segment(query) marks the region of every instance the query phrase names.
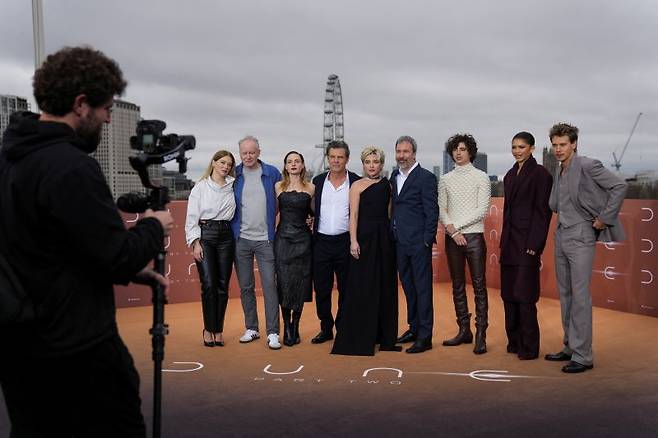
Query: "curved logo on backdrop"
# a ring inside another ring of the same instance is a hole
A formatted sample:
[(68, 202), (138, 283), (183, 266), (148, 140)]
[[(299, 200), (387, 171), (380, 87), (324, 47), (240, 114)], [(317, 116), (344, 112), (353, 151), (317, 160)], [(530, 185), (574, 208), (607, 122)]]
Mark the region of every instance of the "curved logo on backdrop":
[(492, 265), (497, 265), (498, 263), (498, 255), (494, 253), (492, 253), (489, 258), (491, 266)]
[(648, 243), (648, 249), (641, 249), (640, 251), (643, 253), (648, 253), (652, 252), (654, 248), (654, 244), (652, 240), (643, 238), (642, 237), (641, 242), (645, 242)]
[(644, 274), (646, 274), (646, 277), (644, 277), (649, 279), (647, 280), (641, 280), (641, 284), (652, 284), (654, 279), (654, 276), (652, 272), (648, 270), (644, 270), (644, 269), (640, 271)]
[(498, 233), (496, 229), (491, 229), (489, 233), (489, 236), (490, 240), (495, 241), (499, 240), (498, 239)]
[(650, 222), (653, 220), (654, 214), (654, 213), (652, 208), (644, 207), (640, 209), (643, 211), (647, 211), (648, 213), (648, 217), (644, 218), (641, 218), (641, 221), (644, 222)]

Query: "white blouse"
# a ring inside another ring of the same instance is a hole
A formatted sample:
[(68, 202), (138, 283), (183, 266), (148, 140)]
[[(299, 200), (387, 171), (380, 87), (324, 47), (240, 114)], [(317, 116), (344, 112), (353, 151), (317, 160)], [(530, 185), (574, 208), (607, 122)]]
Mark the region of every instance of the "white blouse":
[(188, 201), (186, 221), (185, 225), (186, 241), (188, 246), (201, 237), (201, 232), (199, 224), (199, 220), (225, 220), (229, 221), (233, 218), (236, 208), (235, 195), (234, 197), (233, 185), (235, 178), (227, 175), (226, 182), (222, 187), (216, 183), (209, 177), (198, 182), (191, 191)]
[(456, 166), (454, 170), (442, 176), (439, 181), (438, 198), (440, 221), (444, 226), (451, 224), (462, 234), (471, 233), (484, 233), (484, 224), (483, 220), (489, 209), (491, 194), (491, 184), (487, 175), (470, 163), (463, 166)]

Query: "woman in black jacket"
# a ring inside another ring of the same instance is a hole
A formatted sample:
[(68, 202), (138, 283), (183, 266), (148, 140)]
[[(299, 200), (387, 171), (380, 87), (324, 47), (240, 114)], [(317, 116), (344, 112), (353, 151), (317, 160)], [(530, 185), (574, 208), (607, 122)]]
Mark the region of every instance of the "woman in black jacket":
[(552, 185), (552, 176), (545, 168), (537, 163), (533, 156), (535, 140), (529, 132), (520, 132), (512, 138), (512, 153), (516, 161), (504, 178), (504, 213), (501, 240), (501, 295), (504, 302), (505, 318), (505, 326), (508, 339), (507, 351), (518, 355), (520, 360), (537, 359), (539, 351), (539, 330), (536, 307), (540, 291), (540, 257), (545, 245), (551, 218), (551, 213), (548, 203)]

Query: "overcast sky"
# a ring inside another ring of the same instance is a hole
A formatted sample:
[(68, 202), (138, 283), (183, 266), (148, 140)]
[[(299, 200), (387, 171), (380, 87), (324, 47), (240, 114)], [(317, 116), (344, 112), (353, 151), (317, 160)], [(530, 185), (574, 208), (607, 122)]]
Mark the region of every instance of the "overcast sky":
[[(141, 106), (142, 117), (166, 120), (169, 132), (196, 135), (197, 142), (187, 175), (196, 179), (214, 151), (221, 147), (237, 152), (237, 140), (249, 133), (261, 139), (262, 159), (280, 167), (285, 153), (293, 148), (305, 154), (308, 167), (318, 160), (319, 151), (313, 146), (322, 142), (323, 104), (327, 76), (338, 74), (344, 94), (345, 139), (355, 153), (349, 167), (359, 170), (358, 153), (366, 144), (380, 146), (387, 153), (386, 168), (394, 164), (394, 141), (400, 134), (414, 135), (419, 145), (418, 159), (424, 167), (440, 166), (444, 141), (456, 132), (471, 132), (489, 158), (489, 174), (503, 174), (511, 166), (510, 139), (517, 131), (526, 130), (536, 135), (540, 163), (542, 147), (548, 145), (547, 131), (556, 121), (567, 121), (580, 127), (579, 153), (599, 158), (610, 167), (613, 151), (622, 149), (638, 112), (644, 113), (622, 163), (622, 172), (658, 168), (658, 2), (651, 0), (601, 1), (437, 1), (226, 1), (44, 0), (46, 54), (68, 45), (90, 44), (118, 61), (130, 84), (123, 98)], [(0, 93), (30, 97), (34, 64), (31, 1), (0, 0)]]

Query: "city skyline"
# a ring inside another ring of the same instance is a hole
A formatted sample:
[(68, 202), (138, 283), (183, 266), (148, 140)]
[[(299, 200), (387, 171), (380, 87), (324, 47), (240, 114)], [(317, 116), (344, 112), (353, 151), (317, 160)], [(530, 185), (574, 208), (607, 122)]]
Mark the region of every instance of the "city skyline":
[[(535, 156), (548, 144), (547, 131), (554, 122), (567, 121), (581, 127), (580, 152), (611, 166), (613, 150), (619, 154), (638, 112), (644, 113), (622, 163), (622, 173), (658, 168), (658, 86), (654, 81), (658, 68), (651, 42), (657, 39), (658, 4), (646, 0), (624, 5), (613, 2), (571, 2), (507, 1), (505, 9), (482, 1), (459, 4), (426, 1), (338, 3), (329, 5), (292, 1), (276, 3), (256, 1), (248, 4), (193, 2), (184, 8), (174, 1), (95, 3), (71, 0), (44, 4), (46, 55), (66, 45), (90, 44), (118, 60), (130, 84), (122, 99), (140, 104), (143, 117), (166, 120), (170, 132), (195, 135), (198, 147), (190, 155), (188, 176), (196, 181), (214, 151), (221, 147), (237, 153), (237, 140), (250, 133), (261, 139), (262, 159), (281, 168), (284, 153), (294, 148), (305, 154), (309, 168), (317, 161), (322, 137), (323, 100), (327, 76), (334, 73), (340, 77), (344, 101), (345, 139), (355, 152), (372, 143), (387, 153), (387, 166), (394, 164), (394, 141), (399, 135), (410, 134), (419, 142), (418, 161), (425, 167), (442, 166), (443, 143), (452, 133), (469, 132), (475, 136), (480, 150), (488, 154), (489, 174), (502, 175), (514, 163), (508, 148), (511, 136), (526, 129), (537, 137)], [(0, 37), (13, 42), (0, 48), (0, 93), (26, 96), (33, 104), (30, 82), (34, 69), (30, 2), (11, 2), (4, 6)], [(358, 154), (354, 153), (349, 168), (359, 170)], [(632, 32), (616, 31), (632, 27)]]

